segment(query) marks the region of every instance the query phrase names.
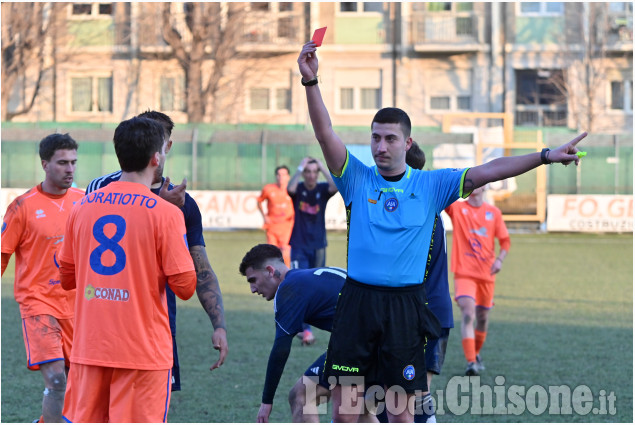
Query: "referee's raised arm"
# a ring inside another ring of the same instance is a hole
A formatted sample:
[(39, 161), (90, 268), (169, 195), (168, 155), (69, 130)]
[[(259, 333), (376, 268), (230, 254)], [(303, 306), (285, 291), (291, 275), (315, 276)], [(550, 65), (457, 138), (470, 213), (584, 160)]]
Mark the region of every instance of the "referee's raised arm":
[(305, 86), (309, 113), (314, 132), (317, 139), (320, 144), (327, 166), (334, 175), (340, 176), (346, 160), (346, 147), (333, 130), (331, 121), (327, 110), (325, 106), (319, 89), (317, 73), (318, 69), (318, 60), (316, 54), (317, 47), (313, 41), (309, 41), (303, 47), (297, 60), (300, 72), (302, 76), (301, 83)]

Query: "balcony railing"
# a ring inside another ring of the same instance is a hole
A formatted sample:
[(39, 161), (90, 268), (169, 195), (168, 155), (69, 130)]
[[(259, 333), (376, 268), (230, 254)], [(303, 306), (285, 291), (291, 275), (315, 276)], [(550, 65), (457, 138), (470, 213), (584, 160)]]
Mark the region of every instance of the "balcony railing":
[(568, 116), (566, 106), (561, 106), (549, 105), (544, 107), (531, 105), (516, 105), (515, 118), (515, 125), (518, 126), (555, 127), (562, 127), (567, 126), (567, 120)]
[(273, 46), (280, 45), (292, 45), (296, 46), (304, 41), (304, 23), (303, 16), (299, 13), (285, 13), (283, 14), (268, 14), (260, 17), (247, 15), (244, 20), (242, 33), (243, 42), (259, 44), (265, 43)]
[(606, 41), (609, 46), (612, 45), (626, 43), (631, 44), (633, 40), (633, 14), (624, 12), (622, 13), (609, 13), (608, 18), (609, 27), (606, 36)]
[(423, 12), (415, 12), (412, 17), (412, 39), (414, 44), (439, 43), (479, 43), (479, 21), (477, 16), (471, 12), (441, 13), (435, 12), (433, 13)]

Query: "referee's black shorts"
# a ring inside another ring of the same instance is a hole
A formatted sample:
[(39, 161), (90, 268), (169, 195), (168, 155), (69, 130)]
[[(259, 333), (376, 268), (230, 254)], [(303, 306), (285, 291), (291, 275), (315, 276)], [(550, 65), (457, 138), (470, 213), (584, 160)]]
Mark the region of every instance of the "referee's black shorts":
[(408, 393), (427, 390), (427, 383), (424, 348), (426, 337), (439, 337), (440, 327), (438, 320), (426, 305), (424, 288), (423, 284), (404, 287), (383, 287), (363, 284), (347, 277), (338, 300), (325, 366), (325, 376), (330, 377), (355, 376), (365, 378), (366, 382), (382, 382), (389, 388), (397, 384)]

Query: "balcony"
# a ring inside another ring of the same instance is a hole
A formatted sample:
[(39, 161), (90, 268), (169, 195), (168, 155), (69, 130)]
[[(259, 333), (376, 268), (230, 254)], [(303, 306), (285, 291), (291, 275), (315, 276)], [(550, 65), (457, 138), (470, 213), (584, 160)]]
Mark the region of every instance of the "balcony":
[(568, 115), (566, 105), (516, 105), (515, 118), (515, 125), (518, 126), (543, 127), (566, 127)]
[(412, 34), (412, 41), (415, 51), (423, 52), (446, 51), (476, 51), (485, 50), (489, 47), (482, 43), (482, 21), (474, 12), (437, 12), (417, 11), (412, 14), (411, 28)]
[(632, 13), (623, 12), (621, 13), (609, 13), (608, 18), (608, 22), (609, 28), (604, 30), (604, 34), (598, 34), (598, 39), (605, 39), (606, 47), (608, 50), (617, 51), (632, 51), (633, 45), (633, 17)]
[(242, 25), (242, 45), (237, 49), (241, 51), (280, 52), (293, 52), (297, 51), (299, 45), (305, 42), (304, 18), (301, 12), (278, 12), (280, 13), (260, 14), (247, 14), (244, 18)]

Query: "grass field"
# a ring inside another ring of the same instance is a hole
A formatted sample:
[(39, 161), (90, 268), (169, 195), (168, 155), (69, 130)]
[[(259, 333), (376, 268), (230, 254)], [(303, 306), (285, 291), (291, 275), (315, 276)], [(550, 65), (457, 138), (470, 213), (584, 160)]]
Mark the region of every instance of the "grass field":
[[(553, 386), (567, 386), (578, 396), (573, 405), (586, 406), (582, 384), (588, 386), (596, 402), (587, 414), (576, 408), (571, 414), (553, 414), (553, 404), (541, 414), (540, 409), (520, 408), (518, 403), (505, 399), (505, 404), (514, 408), (506, 414), (478, 414), (473, 403), (464, 415), (446, 387), (451, 378), (463, 375), (465, 362), (461, 347), (457, 307), (454, 312), (457, 328), (451, 332), (443, 374), (433, 380), (433, 394), (442, 389), (444, 413), (436, 415), (439, 422), (633, 422), (633, 235), (512, 235), (512, 247), (497, 281), (496, 306), (491, 315), (490, 333), (482, 353), (487, 368), (480, 377), (481, 384), (492, 386), (495, 396), (520, 386), (526, 389), (527, 406), (533, 406)], [(250, 294), (248, 285), (236, 270), (243, 255), (253, 244), (265, 242), (262, 232), (206, 232), (209, 258), (220, 279), (225, 304), (230, 352), (226, 364), (212, 373), (208, 369), (218, 356), (210, 346), (211, 326), (196, 297), (179, 304), (177, 337), (182, 370), (182, 391), (173, 394), (168, 422), (254, 422), (258, 411), (268, 356), (274, 333), (272, 303)], [(30, 422), (40, 415), (43, 385), (40, 374), (26, 370), (19, 314), (12, 292), (13, 268), (12, 263), (2, 279), (1, 392), (1, 422)], [(329, 335), (317, 330), (317, 344), (308, 348), (294, 345), (275, 399), (271, 422), (291, 422), (287, 399), (288, 390), (307, 367), (326, 347)], [(345, 267), (345, 234), (330, 232), (327, 265)], [(611, 394), (615, 397), (614, 414), (593, 414), (593, 407), (598, 408), (603, 398), (609, 413)], [(330, 415), (323, 415), (322, 422), (330, 422)]]

